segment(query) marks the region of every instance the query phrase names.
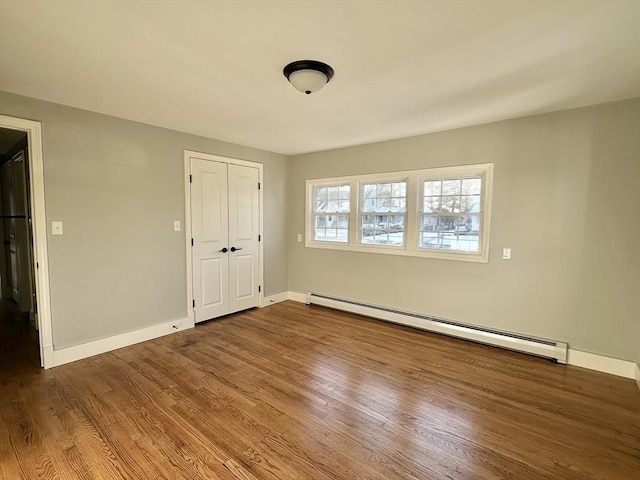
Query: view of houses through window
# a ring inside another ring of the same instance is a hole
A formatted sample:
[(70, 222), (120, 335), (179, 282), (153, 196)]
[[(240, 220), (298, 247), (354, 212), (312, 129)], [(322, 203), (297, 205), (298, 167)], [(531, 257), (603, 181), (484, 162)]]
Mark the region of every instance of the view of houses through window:
[(308, 181), (308, 192), (310, 203), (307, 216), (307, 246), (339, 245), (354, 250), (385, 252), (403, 250), (409, 255), (431, 256), (427, 252), (454, 253), (486, 256), (486, 243), (488, 239), (488, 210), (492, 168), (491, 164), (449, 167), (407, 172), (395, 172), (383, 175), (370, 175)]

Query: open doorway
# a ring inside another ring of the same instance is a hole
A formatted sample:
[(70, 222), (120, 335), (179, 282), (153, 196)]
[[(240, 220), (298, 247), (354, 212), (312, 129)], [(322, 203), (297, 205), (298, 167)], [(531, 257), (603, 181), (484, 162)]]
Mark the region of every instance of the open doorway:
[(1, 160), (0, 171), (6, 170), (6, 176), (0, 173), (0, 212), (4, 218), (0, 219), (0, 295), (0, 318), (9, 320), (4, 326), (16, 327), (0, 331), (0, 336), (6, 336), (0, 344), (3, 355), (8, 344), (13, 350), (21, 348), (22, 359), (30, 361), (32, 365), (48, 368), (56, 366), (55, 353), (53, 346), (50, 304), (48, 261), (46, 230), (41, 122), (0, 115), (0, 146)]
[(38, 365), (37, 304), (36, 297), (31, 209), (30, 200), (29, 163), (28, 134), (24, 131), (4, 128), (0, 128), (0, 337), (5, 357), (11, 357), (11, 363), (18, 367), (24, 363)]

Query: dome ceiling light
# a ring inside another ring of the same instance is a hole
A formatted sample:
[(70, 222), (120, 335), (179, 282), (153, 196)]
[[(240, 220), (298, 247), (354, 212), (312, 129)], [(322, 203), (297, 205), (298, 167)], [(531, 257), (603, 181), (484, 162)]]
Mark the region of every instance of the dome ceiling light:
[(321, 89), (324, 85), (330, 81), (334, 74), (333, 68), (325, 63), (313, 60), (299, 60), (286, 65), (283, 70), (283, 74), (292, 85), (299, 91), (308, 95)]

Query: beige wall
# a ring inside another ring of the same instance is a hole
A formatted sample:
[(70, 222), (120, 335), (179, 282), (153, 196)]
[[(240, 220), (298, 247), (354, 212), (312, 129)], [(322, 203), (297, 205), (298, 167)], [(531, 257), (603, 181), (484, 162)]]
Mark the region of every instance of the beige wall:
[(0, 110), (2, 114), (40, 121), (43, 129), (46, 214), (49, 231), (51, 220), (64, 221), (64, 236), (48, 236), (54, 348), (58, 349), (169, 321), (186, 317), (186, 273), (184, 232), (173, 232), (173, 220), (184, 221), (183, 151), (187, 149), (264, 163), (264, 203), (265, 295), (287, 290), (286, 221), (286, 196), (287, 158), (281, 155), (172, 131), (6, 93), (0, 92)]
[[(405, 139), (294, 157), (289, 170), (289, 289), (298, 292), (315, 291), (501, 329), (567, 341), (572, 348), (628, 360), (637, 360), (640, 312), (640, 99), (518, 119)], [(295, 242), (295, 234), (304, 232), (304, 192), (306, 179), (485, 162), (495, 163), (490, 259), (488, 264), (312, 249)], [(501, 248), (512, 247), (512, 261), (501, 260)]]

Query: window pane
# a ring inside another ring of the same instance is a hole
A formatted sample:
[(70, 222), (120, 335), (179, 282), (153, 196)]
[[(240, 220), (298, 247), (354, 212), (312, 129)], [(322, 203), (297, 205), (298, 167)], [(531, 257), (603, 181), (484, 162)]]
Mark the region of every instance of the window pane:
[(405, 217), (401, 215), (361, 215), (361, 243), (366, 244), (401, 246), (404, 244)]
[(406, 211), (406, 200), (403, 198), (392, 198), (391, 205), (391, 207), (392, 211), (397, 212), (402, 212)]
[(424, 195), (427, 196), (441, 195), (442, 180), (437, 180), (435, 181), (425, 181), (424, 184)]
[(462, 189), (461, 193), (464, 195), (479, 195), (481, 192), (481, 186), (482, 182), (480, 178), (473, 178), (469, 179), (462, 179)]
[(460, 196), (460, 207), (459, 211), (463, 213), (469, 213), (474, 212), (476, 213), (480, 211), (480, 195), (470, 195), (466, 196)]
[(376, 185), (374, 184), (364, 184), (364, 189), (363, 187), (364, 192), (363, 194), (365, 198), (375, 198), (376, 196)]
[(376, 209), (376, 199), (374, 198), (366, 198), (368, 199), (364, 199), (363, 206), (363, 211), (366, 212), (374, 212)]
[(380, 198), (390, 198), (391, 196), (391, 184), (389, 183), (380, 183), (379, 185), (378, 183), (377, 196)]
[(443, 180), (442, 189), (442, 195), (459, 195), (461, 192), (461, 179), (456, 179), (454, 180)]
[(350, 185), (337, 185), (335, 186), (318, 186), (314, 187), (315, 197), (314, 212), (323, 213), (350, 212)]
[(393, 182), (370, 183), (362, 184), (361, 212), (377, 212), (381, 213), (396, 212), (400, 212), (404, 213), (406, 210), (406, 199), (407, 181)]
[(425, 197), (424, 200), (423, 207), (423, 211), (426, 213), (437, 212), (441, 211), (440, 204), (441, 197)]
[(479, 215), (423, 215), (420, 230), (419, 245), (423, 248), (445, 249), (449, 250), (471, 252), (479, 252), (479, 233), (480, 219)]
[(438, 216), (434, 216), (424, 215), (422, 219), (421, 231), (426, 232), (433, 232), (437, 231), (438, 221)]
[(448, 213), (459, 212), (459, 196), (442, 196), (441, 199), (441, 211), (444, 213)]
[(438, 230), (442, 232), (450, 232), (455, 231), (457, 219), (457, 216), (449, 215), (443, 215), (439, 217)]
[(316, 187), (316, 199), (315, 212), (321, 212), (326, 211), (327, 201), (328, 201), (327, 188), (325, 187)]
[(406, 197), (406, 182), (396, 182), (398, 183), (393, 183), (392, 190), (392, 196), (395, 197)]
[(480, 229), (480, 215), (464, 215), (460, 217), (459, 225), (464, 225), (464, 229), (459, 231), (469, 234), (473, 234), (477, 235)]
[(442, 232), (439, 239), (440, 243), (439, 249), (455, 250), (457, 245), (457, 234), (450, 232)]
[(390, 211), (390, 197), (386, 197), (382, 198), (378, 198), (376, 202), (376, 211), (381, 212), (386, 212)]
[(321, 215), (315, 215), (314, 234), (314, 240), (318, 241), (337, 242), (344, 243), (348, 242), (348, 215)]
[(376, 225), (375, 223), (376, 219), (376, 215), (362, 215), (360, 229), (361, 227), (361, 239), (362, 243), (373, 243), (373, 237), (376, 231)]

